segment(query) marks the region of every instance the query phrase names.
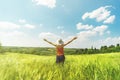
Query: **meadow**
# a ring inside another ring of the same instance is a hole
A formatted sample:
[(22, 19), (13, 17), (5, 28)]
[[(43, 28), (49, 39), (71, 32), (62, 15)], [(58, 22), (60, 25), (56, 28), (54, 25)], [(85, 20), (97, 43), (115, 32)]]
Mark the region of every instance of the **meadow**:
[(27, 54), (13, 53), (3, 53), (5, 54), (0, 54), (0, 80), (120, 80), (120, 53), (113, 53), (99, 54), (81, 55), (66, 55), (66, 60), (64, 64), (64, 65), (55, 63), (56, 57), (55, 55), (46, 56), (38, 55)]

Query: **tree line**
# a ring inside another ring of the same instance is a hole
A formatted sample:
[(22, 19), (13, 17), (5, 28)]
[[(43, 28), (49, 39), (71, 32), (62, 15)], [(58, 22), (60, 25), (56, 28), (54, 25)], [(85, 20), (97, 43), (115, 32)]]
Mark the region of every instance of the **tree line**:
[[(45, 47), (12, 47), (2, 46), (0, 43), (0, 53), (10, 52), (15, 53), (31, 54), (40, 55), (55, 55), (56, 53), (56, 52), (55, 48)], [(65, 48), (65, 54), (73, 55), (74, 54), (92, 54), (105, 53), (120, 52), (120, 44), (116, 44), (116, 45), (105, 46), (101, 46), (99, 49), (91, 47), (92, 48), (86, 48), (82, 49), (82, 48), (77, 49), (73, 48)]]
[(120, 44), (115, 44), (117, 45), (112, 45), (108, 46), (104, 45), (106, 46), (101, 46), (100, 49), (94, 48), (93, 49), (93, 45), (91, 48), (80, 49), (77, 49), (76, 52), (78, 54), (91, 54), (104, 53), (109, 53), (116, 52), (120, 52)]

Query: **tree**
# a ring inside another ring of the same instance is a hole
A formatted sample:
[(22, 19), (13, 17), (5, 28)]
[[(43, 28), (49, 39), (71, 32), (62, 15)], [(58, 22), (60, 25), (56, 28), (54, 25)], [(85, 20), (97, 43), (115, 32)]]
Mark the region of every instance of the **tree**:
[(117, 44), (116, 47), (120, 47), (120, 44)]
[(103, 53), (104, 53), (108, 51), (108, 47), (106, 46), (101, 46), (100, 50), (102, 54)]
[(110, 45), (109, 48), (110, 53), (111, 52), (115, 52), (116, 50), (115, 51), (115, 46), (114, 45)]
[(0, 44), (0, 49), (1, 47), (1, 42)]
[(120, 44), (117, 44), (116, 47), (116, 51), (119, 52), (120, 52)]
[(0, 53), (2, 53), (2, 44), (0, 42)]

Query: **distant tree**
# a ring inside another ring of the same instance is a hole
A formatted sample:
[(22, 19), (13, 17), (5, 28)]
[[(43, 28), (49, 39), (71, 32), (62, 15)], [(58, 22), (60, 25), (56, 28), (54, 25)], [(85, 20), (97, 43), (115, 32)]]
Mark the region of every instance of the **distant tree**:
[(88, 49), (86, 48), (84, 50), (86, 55), (87, 53), (88, 55)]
[(79, 49), (79, 53), (81, 54), (85, 54), (86, 53), (84, 49)]
[(4, 52), (2, 50), (2, 44), (0, 42), (0, 53)]
[(102, 53), (106, 53), (108, 51), (108, 47), (106, 46), (101, 46), (100, 51)]
[(95, 48), (94, 49), (95, 54), (98, 53), (99, 53), (99, 49)]
[(0, 42), (0, 50), (2, 46)]
[(116, 47), (120, 47), (120, 44), (117, 44)]
[(115, 46), (114, 45), (110, 45), (109, 48), (115, 48)]
[(117, 44), (116, 47), (116, 51), (119, 52), (120, 52), (120, 44)]
[(110, 45), (108, 49), (108, 52), (116, 52), (116, 47), (114, 45)]

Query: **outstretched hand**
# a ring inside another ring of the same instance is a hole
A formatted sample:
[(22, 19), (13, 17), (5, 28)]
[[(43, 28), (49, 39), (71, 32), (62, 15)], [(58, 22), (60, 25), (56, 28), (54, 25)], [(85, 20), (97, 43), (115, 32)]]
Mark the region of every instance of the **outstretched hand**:
[(45, 41), (47, 41), (47, 39), (42, 39)]
[(73, 40), (77, 39), (77, 37), (74, 37)]

